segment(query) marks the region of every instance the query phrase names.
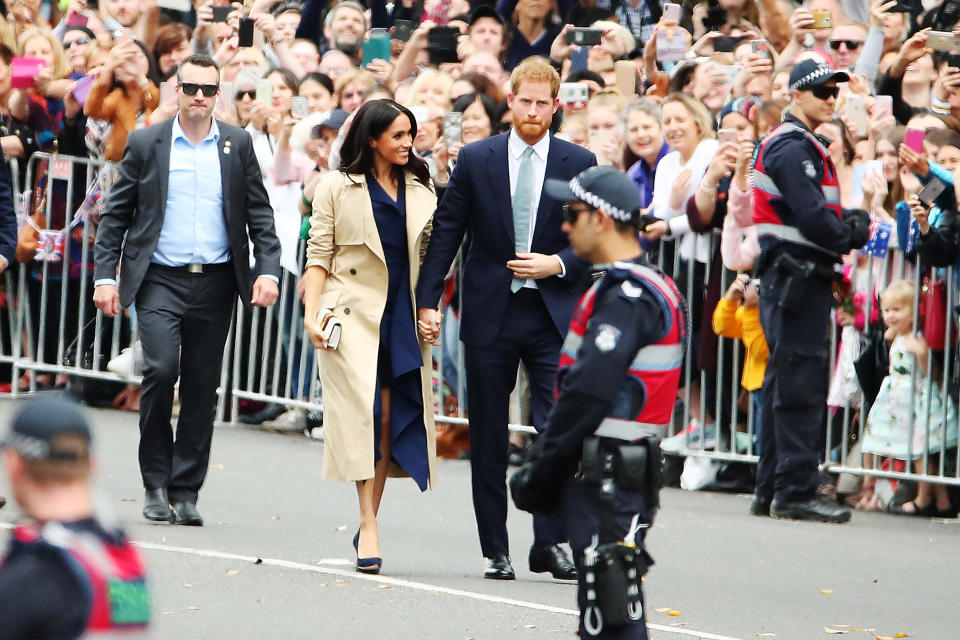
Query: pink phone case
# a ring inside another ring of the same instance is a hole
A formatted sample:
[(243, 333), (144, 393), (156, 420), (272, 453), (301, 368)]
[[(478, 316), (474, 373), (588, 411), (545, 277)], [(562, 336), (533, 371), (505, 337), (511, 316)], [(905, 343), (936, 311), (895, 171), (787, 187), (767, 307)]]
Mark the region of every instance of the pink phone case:
[(922, 154), (923, 152), (923, 144), (925, 131), (917, 129), (907, 129), (904, 140), (904, 143), (910, 148), (916, 152)]

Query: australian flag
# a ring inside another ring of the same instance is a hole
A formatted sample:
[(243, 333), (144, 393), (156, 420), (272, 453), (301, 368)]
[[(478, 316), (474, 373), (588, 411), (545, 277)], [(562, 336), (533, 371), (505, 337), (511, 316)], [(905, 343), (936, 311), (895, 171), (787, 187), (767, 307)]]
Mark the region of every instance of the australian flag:
[(873, 218), (870, 225), (870, 234), (869, 239), (861, 250), (865, 254), (882, 259), (886, 256), (887, 252), (892, 228), (891, 224)]

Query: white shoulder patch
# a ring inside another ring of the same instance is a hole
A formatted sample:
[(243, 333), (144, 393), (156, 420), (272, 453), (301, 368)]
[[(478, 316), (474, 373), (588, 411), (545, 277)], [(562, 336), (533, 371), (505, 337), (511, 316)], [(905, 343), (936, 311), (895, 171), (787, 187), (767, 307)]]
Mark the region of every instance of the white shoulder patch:
[(802, 164), (805, 174), (811, 179), (815, 179), (817, 174), (816, 170), (811, 160), (803, 160)]
[(630, 298), (639, 298), (643, 292), (643, 288), (630, 282), (626, 280), (622, 282), (621, 289), (624, 295)]
[(595, 340), (595, 344), (599, 351), (604, 352), (609, 352), (615, 348), (622, 333), (618, 328), (608, 324), (603, 324), (598, 327), (598, 332)]

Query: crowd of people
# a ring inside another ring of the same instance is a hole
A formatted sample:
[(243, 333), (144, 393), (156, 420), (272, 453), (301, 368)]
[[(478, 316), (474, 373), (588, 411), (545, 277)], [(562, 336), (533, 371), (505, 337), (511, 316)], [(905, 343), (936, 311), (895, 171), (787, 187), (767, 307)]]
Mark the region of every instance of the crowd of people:
[[(362, 140), (381, 137), (392, 119), (358, 135), (352, 125), (366, 104), (393, 101), (409, 121), (411, 188), (399, 192), (367, 180), (379, 232), (385, 209), (402, 211), (406, 243), (378, 247), (390, 274), (408, 272), (399, 302), (439, 310), (418, 319), (450, 338), (460, 333), (469, 350), (461, 371), (448, 338), (442, 351), (402, 350), (380, 326), (368, 328), (397, 353), (365, 378), (433, 408), (433, 399), (403, 385), (419, 358), (444, 370), (439, 407), (457, 404), (475, 419), (500, 421), (501, 396), (509, 395), (515, 381), (507, 371), (521, 360), (530, 383), (532, 424), (545, 425), (556, 353), (543, 359), (524, 342), (545, 327), (559, 334), (542, 353), (558, 352), (576, 293), (561, 242), (537, 254), (540, 226), (508, 229), (531, 237), (511, 248), (503, 278), (539, 284), (546, 306), (508, 349), (495, 331), (507, 301), (472, 294), (498, 279), (488, 268), (501, 252), (486, 252), (483, 232), (451, 214), (497, 197), (501, 179), (514, 191), (519, 156), (479, 157), (484, 141), (525, 127), (511, 74), (533, 56), (556, 71), (560, 81), (541, 106), (553, 139), (574, 145), (568, 179), (593, 162), (623, 171), (633, 182), (648, 223), (640, 236), (647, 255), (673, 276), (688, 305), (688, 355), (680, 396), (683, 430), (662, 444), (668, 455), (705, 447), (759, 453), (764, 423), (760, 399), (767, 353), (757, 309), (756, 265), (764, 232), (754, 224), (757, 150), (792, 108), (791, 73), (810, 61), (847, 74), (835, 94), (819, 96), (829, 114), (815, 130), (835, 167), (841, 207), (866, 210), (872, 219), (870, 242), (845, 254), (843, 276), (834, 287), (838, 339), (821, 433), (828, 461), (887, 470), (949, 475), (956, 464), (957, 423), (952, 311), (946, 306), (960, 291), (948, 271), (960, 256), (960, 220), (954, 181), (960, 166), (960, 35), (957, 3), (855, 1), (723, 0), (674, 4), (645, 0), (501, 0), (497, 3), (438, 0), (329, 4), (324, 0), (197, 3), (186, 12), (149, 0), (72, 0), (65, 9), (35, 0), (16, 0), (0, 22), (0, 148), (20, 169), (1, 182), (24, 194), (17, 233), (8, 221), (0, 226), (0, 254), (4, 268), (25, 270), (33, 333), (22, 347), (39, 361), (53, 363), (97, 311), (90, 301), (98, 194), (111, 188), (131, 132), (172, 119), (181, 107), (177, 69), (190, 55), (210, 55), (220, 70), (213, 116), (247, 131), (274, 217), (284, 271), (299, 276), (298, 245), (312, 237), (306, 254), (305, 315), (296, 306), (297, 286), (281, 286), (274, 339), (292, 342), (291, 397), (310, 402), (314, 356), (301, 337), (318, 310), (344, 308), (324, 282), (310, 281), (310, 266), (322, 265), (331, 280), (369, 267), (346, 256), (330, 262), (333, 244), (348, 249), (373, 231), (361, 225), (333, 239), (317, 239), (319, 199), (339, 200), (345, 187), (329, 177), (350, 164), (353, 173), (380, 172)], [(869, 477), (860, 484), (838, 487), (853, 505), (921, 515), (956, 516), (956, 503), (941, 485), (921, 486), (915, 498)], [(53, 162), (26, 163), (37, 150), (111, 163), (71, 187)], [(320, 427), (323, 416), (276, 405), (255, 413), (252, 419), (270, 426)], [(332, 416), (350, 405), (350, 394), (336, 388), (337, 358), (353, 358), (347, 331), (342, 354), (320, 356), (330, 376), (323, 402)], [(501, 432), (494, 437), (469, 434), (475, 472), (494, 460), (491, 479), (501, 475)], [(484, 482), (474, 478), (479, 521), (498, 520), (504, 496), (484, 496)], [(23, 389), (66, 385), (67, 376), (30, 371), (11, 383)], [(418, 282), (416, 240), (426, 254), (432, 227), (445, 244), (424, 262), (429, 283)], [(470, 375), (509, 379), (499, 388), (456, 397)], [(397, 303), (396, 276), (384, 302), (368, 296), (353, 309), (359, 316)], [(486, 533), (484, 556), (508, 556), (500, 529)], [(449, 268), (467, 230), (464, 282)], [(504, 350), (501, 362), (477, 359), (493, 342)], [(413, 229), (412, 215), (432, 214), (436, 199), (440, 217)], [(368, 516), (378, 502), (382, 484), (360, 502)], [(374, 461), (364, 447), (353, 452), (363, 470)], [(377, 394), (376, 416), (391, 413), (391, 402)], [(742, 338), (746, 358), (731, 357), (738, 344), (717, 337)], [(539, 527), (545, 547), (563, 538)], [(124, 390), (122, 402), (136, 410), (135, 391)], [(411, 473), (425, 487), (433, 467)], [(739, 380), (744, 391), (739, 401), (728, 392)], [(383, 458), (402, 462), (403, 446)], [(355, 357), (373, 367), (377, 360), (362, 352)], [(905, 401), (916, 419), (901, 419)], [(331, 478), (352, 475), (332, 467)], [(533, 83), (553, 81), (534, 72)], [(422, 373), (420, 392), (432, 381)], [(39, 322), (62, 315), (68, 322)], [(511, 434), (510, 447), (525, 446)]]

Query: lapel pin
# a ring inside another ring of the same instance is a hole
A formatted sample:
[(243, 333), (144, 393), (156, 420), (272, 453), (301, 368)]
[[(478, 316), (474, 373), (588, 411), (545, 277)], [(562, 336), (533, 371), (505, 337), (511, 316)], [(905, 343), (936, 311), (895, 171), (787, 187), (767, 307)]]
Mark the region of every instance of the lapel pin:
[(224, 146), (223, 153), (225, 154), (229, 154), (230, 152), (231, 146), (231, 142), (229, 139), (224, 142)]

